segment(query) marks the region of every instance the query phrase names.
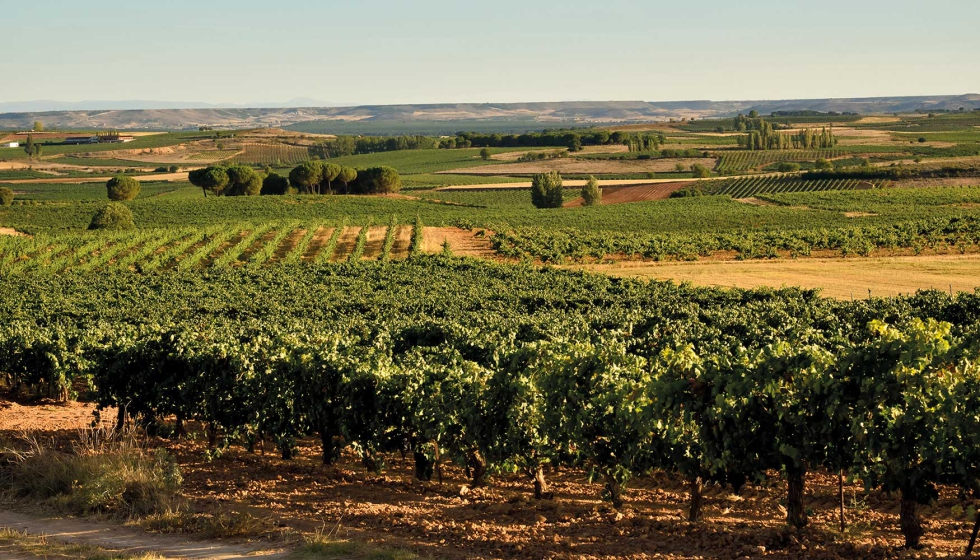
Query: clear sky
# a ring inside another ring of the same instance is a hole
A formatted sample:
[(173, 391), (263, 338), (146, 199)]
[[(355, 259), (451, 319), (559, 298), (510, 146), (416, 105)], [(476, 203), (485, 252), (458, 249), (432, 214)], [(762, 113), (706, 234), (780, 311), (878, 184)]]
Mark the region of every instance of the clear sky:
[(283, 102), (299, 97), (346, 104), (603, 100), (775, 99), (976, 93), (980, 90), (980, 0), (698, 0), (494, 0), (490, 1), (396, 0), (47, 0), (35, 2), (4, 0), (0, 18), (0, 102), (54, 99), (66, 101), (134, 99), (218, 103)]

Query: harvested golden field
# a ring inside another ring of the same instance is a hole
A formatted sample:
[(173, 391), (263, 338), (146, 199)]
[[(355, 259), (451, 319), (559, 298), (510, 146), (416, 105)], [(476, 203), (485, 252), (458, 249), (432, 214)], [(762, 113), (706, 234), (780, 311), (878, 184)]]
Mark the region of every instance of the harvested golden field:
[(867, 298), (871, 289), (871, 296), (894, 296), (931, 288), (958, 291), (972, 291), (980, 286), (980, 254), (946, 255), (852, 258), (803, 258), (792, 260), (752, 261), (713, 261), (660, 263), (640, 262), (622, 262), (611, 264), (582, 265), (573, 267), (616, 276), (634, 277), (692, 283), (696, 285), (743, 288), (796, 286), (821, 289), (823, 295), (840, 299)]

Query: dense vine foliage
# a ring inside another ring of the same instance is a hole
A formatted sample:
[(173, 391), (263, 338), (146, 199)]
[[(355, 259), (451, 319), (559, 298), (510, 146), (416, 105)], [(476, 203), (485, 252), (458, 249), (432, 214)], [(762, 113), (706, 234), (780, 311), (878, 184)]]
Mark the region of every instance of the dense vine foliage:
[(653, 470), (673, 471), (691, 479), (691, 519), (699, 519), (701, 483), (712, 481), (739, 487), (780, 469), (790, 482), (786, 518), (796, 527), (808, 523), (803, 501), (807, 471), (823, 467), (851, 472), (869, 487), (901, 492), (903, 533), (912, 547), (923, 533), (916, 506), (933, 498), (936, 484), (951, 483), (973, 491), (978, 480), (977, 404), (980, 400), (977, 333), (980, 295), (925, 292), (909, 297), (838, 303), (801, 290), (726, 291), (527, 267), (510, 267), (444, 257), (415, 257), (404, 262), (229, 268), (201, 271), (7, 274), (0, 285), (0, 371), (6, 384), (64, 399), (82, 381), (90, 383), (99, 407), (114, 407), (152, 429), (171, 421), (178, 436), (188, 421), (202, 422), (216, 453), (230, 444), (253, 448), (258, 441), (274, 441), (284, 458), (292, 458), (298, 438), (319, 437), (325, 464), (334, 461), (343, 447), (352, 447), (372, 471), (384, 469), (384, 453), (401, 449), (416, 456), (416, 476), (425, 479), (447, 458), (467, 467), (475, 485), (485, 484), (495, 472), (523, 472), (539, 498), (549, 497), (547, 474), (552, 465), (582, 466), (602, 483), (605, 495), (617, 505), (628, 499), (628, 481)]

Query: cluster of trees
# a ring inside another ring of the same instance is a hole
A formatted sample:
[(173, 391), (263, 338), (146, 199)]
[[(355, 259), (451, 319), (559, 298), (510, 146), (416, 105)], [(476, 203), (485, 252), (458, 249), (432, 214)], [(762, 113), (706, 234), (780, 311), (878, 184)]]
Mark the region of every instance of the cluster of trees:
[(645, 133), (630, 134), (626, 139), (622, 140), (621, 144), (625, 144), (630, 152), (650, 152), (658, 150), (660, 146), (666, 142), (666, 136), (661, 133), (659, 134)]
[(209, 192), (217, 196), (255, 196), (261, 194), (264, 182), (266, 178), (250, 166), (242, 165), (223, 166), (219, 165), (213, 165), (206, 168), (196, 170), (189, 172), (189, 181), (202, 189), (206, 198)]
[(835, 147), (839, 141), (831, 129), (821, 128), (819, 132), (815, 130), (803, 129), (794, 134), (779, 133), (773, 124), (761, 118), (755, 119), (746, 119), (741, 122), (737, 120), (744, 117), (740, 116), (735, 119), (738, 126), (748, 129), (748, 135), (738, 137), (738, 143), (741, 148), (749, 150), (776, 150), (799, 149), (827, 149)]
[(287, 178), (271, 171), (261, 173), (248, 166), (238, 165), (227, 167), (216, 165), (189, 172), (189, 182), (203, 189), (205, 198), (209, 192), (217, 196), (241, 196), (303, 194), (334, 194), (334, 184), (343, 183), (343, 194), (385, 194), (397, 192), (401, 189), (401, 178), (395, 169), (383, 166), (362, 170), (320, 161), (307, 161), (292, 169)]
[(602, 196), (602, 191), (598, 184), (598, 180), (593, 176), (589, 176), (582, 190), (581, 195), (585, 206), (592, 206), (601, 204)]
[[(516, 160), (520, 163), (525, 163), (548, 160), (555, 159), (560, 159), (568, 157), (569, 153), (568, 150), (556, 150), (554, 151), (547, 151), (529, 152), (521, 156)], [(484, 150), (488, 150), (485, 147)]]

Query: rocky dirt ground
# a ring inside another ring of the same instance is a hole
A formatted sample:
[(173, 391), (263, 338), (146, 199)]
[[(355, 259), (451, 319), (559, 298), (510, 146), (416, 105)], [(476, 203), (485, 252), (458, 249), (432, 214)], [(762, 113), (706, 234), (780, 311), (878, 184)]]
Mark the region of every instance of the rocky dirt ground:
[[(785, 528), (782, 501), (786, 486), (776, 474), (764, 485), (747, 487), (737, 495), (722, 487), (707, 487), (706, 522), (695, 525), (685, 521), (687, 494), (685, 481), (665, 474), (642, 477), (630, 483), (624, 507), (618, 510), (601, 499), (601, 487), (588, 482), (585, 471), (559, 468), (550, 473), (555, 499), (534, 501), (530, 481), (521, 476), (504, 474), (492, 477), (488, 487), (470, 488), (462, 470), (444, 461), (441, 480), (425, 484), (413, 479), (411, 460), (389, 455), (384, 475), (369, 474), (353, 456), (345, 456), (339, 465), (327, 468), (319, 464), (319, 450), (314, 441), (301, 442), (298, 459), (281, 461), (271, 446), (252, 455), (235, 446), (214, 460), (205, 460), (203, 443), (195, 440), (179, 442), (153, 439), (150, 444), (166, 448), (176, 456), (185, 474), (185, 494), (200, 507), (220, 507), (243, 511), (268, 519), (274, 526), (305, 532), (330, 529), (336, 536), (414, 550), (435, 558), (465, 559), (514, 558), (640, 559), (751, 558), (954, 558), (963, 551), (971, 526), (965, 511), (972, 505), (951, 488), (944, 488), (939, 501), (923, 510), (928, 530), (923, 551), (902, 551), (897, 497), (863, 491), (858, 483), (846, 484), (848, 529), (842, 536), (838, 531), (836, 477), (820, 472), (809, 477), (806, 504), (812, 514), (812, 527), (798, 534)], [(8, 402), (0, 406), (0, 435), (10, 439), (25, 430), (65, 438), (90, 423), (91, 405), (27, 405)]]

